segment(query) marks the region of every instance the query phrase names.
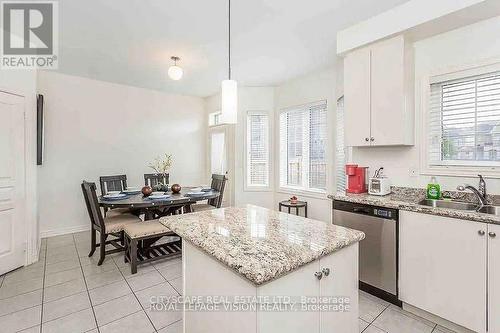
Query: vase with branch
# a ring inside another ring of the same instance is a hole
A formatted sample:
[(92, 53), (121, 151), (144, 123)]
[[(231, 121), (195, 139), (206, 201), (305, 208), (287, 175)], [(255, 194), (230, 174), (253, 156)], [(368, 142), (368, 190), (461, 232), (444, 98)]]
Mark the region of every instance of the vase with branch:
[(155, 174), (161, 176), (163, 181), (158, 182), (154, 187), (155, 190), (160, 191), (168, 191), (167, 179), (172, 163), (172, 155), (166, 153), (162, 156), (158, 156), (156, 159), (147, 166), (154, 171)]

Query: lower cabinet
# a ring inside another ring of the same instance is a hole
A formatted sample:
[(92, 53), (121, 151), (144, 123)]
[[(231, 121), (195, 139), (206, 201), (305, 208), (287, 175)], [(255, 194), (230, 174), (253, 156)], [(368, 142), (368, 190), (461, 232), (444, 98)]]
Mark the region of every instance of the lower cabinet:
[[(340, 332), (345, 333), (359, 333), (358, 284), (358, 259), (359, 247), (357, 243), (324, 257), (274, 281), (257, 288), (257, 296), (283, 296), (300, 297), (305, 295), (315, 297), (324, 297), (330, 299), (334, 297), (344, 297), (348, 295), (352, 295), (349, 301), (349, 310), (344, 312), (328, 311), (319, 311), (312, 309), (293, 312), (257, 312), (258, 333), (301, 333), (305, 332), (324, 333)], [(320, 280), (315, 276), (321, 272)]]
[[(402, 301), (450, 321), (480, 333), (486, 332), (487, 312), (487, 274), (488, 228), (487, 224), (445, 217), (436, 216), (404, 211), (400, 211), (400, 242), (400, 253), (399, 257), (400, 269), (400, 297)], [(500, 262), (500, 245), (495, 244), (498, 255), (496, 262), (496, 280), (500, 280), (500, 272), (498, 266)], [(496, 290), (497, 307), (500, 297), (500, 292)], [(500, 328), (497, 328), (489, 332), (500, 332)]]
[(489, 274), (488, 281), (489, 286), (488, 290), (489, 302), (488, 301), (489, 309), (488, 314), (489, 320), (488, 331), (493, 333), (500, 332), (500, 225), (494, 225), (490, 224), (488, 227), (488, 249), (489, 247), (488, 256), (489, 261), (488, 270)]

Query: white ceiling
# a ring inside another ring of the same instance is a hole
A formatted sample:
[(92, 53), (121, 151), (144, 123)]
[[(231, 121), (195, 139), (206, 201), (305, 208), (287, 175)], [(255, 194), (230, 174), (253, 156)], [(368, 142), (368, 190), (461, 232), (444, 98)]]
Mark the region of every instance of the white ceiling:
[[(59, 2), (60, 20), (60, 43), (59, 72), (156, 90), (200, 96), (207, 96), (218, 92), (221, 80), (227, 78), (227, 0), (65, 0)], [(407, 1), (399, 0), (232, 0), (232, 74), (240, 85), (253, 86), (276, 85), (291, 78), (332, 65), (336, 54), (336, 32), (342, 29)], [(184, 68), (184, 78), (179, 81), (171, 81), (166, 74), (172, 54), (181, 57), (180, 65)]]

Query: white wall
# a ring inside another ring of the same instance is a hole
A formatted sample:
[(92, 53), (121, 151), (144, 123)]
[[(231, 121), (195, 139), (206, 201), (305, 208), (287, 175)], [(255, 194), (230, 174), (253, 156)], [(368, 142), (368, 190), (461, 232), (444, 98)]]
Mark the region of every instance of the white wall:
[[(493, 58), (500, 60), (500, 45), (498, 39), (500, 28), (500, 16), (496, 18), (484, 21), (420, 41), (415, 44), (416, 116), (416, 145), (412, 147), (372, 148), (353, 148), (353, 162), (363, 165), (369, 166), (371, 174), (375, 168), (382, 166), (395, 185), (404, 186), (425, 187), (431, 176), (425, 175), (409, 176), (410, 168), (419, 171), (420, 161), (420, 145), (426, 143), (421, 139), (422, 128), (421, 117), (427, 105), (422, 105), (420, 88), (422, 79), (431, 73), (453, 67), (467, 65), (480, 61)], [(444, 189), (455, 189), (457, 185), (467, 182), (477, 186), (477, 179), (460, 177), (436, 177)], [(500, 179), (487, 179), (489, 193), (500, 193)]]
[(127, 174), (129, 186), (140, 186), (144, 183), (143, 174), (152, 172), (146, 165), (159, 154), (168, 153), (173, 154), (173, 164), (170, 174), (170, 182), (185, 185), (197, 185), (205, 182), (206, 160), (206, 120), (202, 98), (170, 94), (49, 72), (40, 72), (38, 79), (38, 92), (45, 95), (45, 140), (44, 163), (39, 170), (38, 184), (39, 190), (39, 218), (42, 235), (66, 233), (89, 228), (89, 222), (80, 187), (82, 180), (98, 182), (100, 175)]
[[(332, 193), (335, 183), (334, 172), (335, 128), (335, 119), (336, 101), (338, 97), (337, 78), (337, 73), (336, 66), (288, 81), (275, 88), (275, 142), (279, 143), (279, 132), (278, 127), (280, 110), (289, 107), (304, 104), (321, 100), (327, 100), (328, 110), (328, 133), (327, 162), (329, 166), (327, 178), (327, 193)], [(331, 222), (331, 201), (324, 195), (319, 196), (279, 189), (279, 166), (277, 161), (275, 167), (275, 182), (276, 186), (275, 207), (278, 207), (278, 201), (289, 199), (292, 195), (296, 194), (299, 199), (308, 201), (308, 217), (320, 220), (327, 222)], [(275, 143), (275, 156), (279, 157), (279, 146)]]

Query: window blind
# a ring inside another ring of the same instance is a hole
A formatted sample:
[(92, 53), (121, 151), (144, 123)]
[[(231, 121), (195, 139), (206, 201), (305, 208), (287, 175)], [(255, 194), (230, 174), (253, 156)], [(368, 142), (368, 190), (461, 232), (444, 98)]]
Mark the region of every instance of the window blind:
[(337, 192), (344, 192), (346, 188), (346, 177), (345, 173), (346, 155), (346, 150), (344, 138), (344, 95), (337, 101), (336, 120), (336, 151), (335, 155), (336, 175), (336, 186)]
[(486, 74), (431, 84), (428, 128), (429, 134), (429, 144), (428, 157), (430, 165), (496, 165), (500, 160), (500, 71)]
[(269, 186), (269, 118), (268, 114), (250, 112), (247, 116), (247, 186)]
[(326, 156), (327, 128), (327, 105), (325, 101), (314, 103), (283, 110), (280, 115), (280, 182), (281, 186), (297, 188), (307, 190), (326, 190), (326, 177), (327, 173)]

